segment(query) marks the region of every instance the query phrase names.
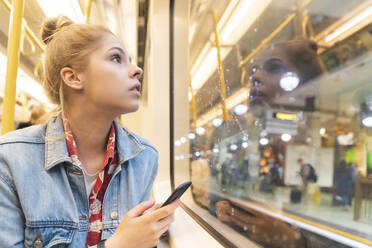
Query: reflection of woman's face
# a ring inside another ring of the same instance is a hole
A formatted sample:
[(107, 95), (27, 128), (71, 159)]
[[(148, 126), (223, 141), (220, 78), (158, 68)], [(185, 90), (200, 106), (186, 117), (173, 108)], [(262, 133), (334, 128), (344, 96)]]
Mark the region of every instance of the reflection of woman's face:
[(279, 85), (281, 77), (288, 72), (295, 72), (298, 76), (298, 71), (289, 61), (286, 55), (278, 49), (271, 49), (263, 52), (258, 58), (254, 60), (253, 64), (249, 72), (250, 78), (252, 85), (250, 93), (250, 107), (253, 108), (260, 106), (270, 106), (270, 102), (271, 102), (277, 97), (275, 96), (281, 95), (284, 91)]

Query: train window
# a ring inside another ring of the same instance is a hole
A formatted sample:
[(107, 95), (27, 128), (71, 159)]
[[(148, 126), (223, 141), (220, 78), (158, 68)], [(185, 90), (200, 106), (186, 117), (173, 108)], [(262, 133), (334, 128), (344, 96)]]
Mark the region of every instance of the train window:
[[(231, 0), (191, 0), (188, 11), (188, 79), (181, 82), (174, 77), (175, 92), (174, 115), (174, 181), (176, 185), (190, 178), (193, 184), (190, 196), (183, 198), (185, 207), (189, 210), (232, 247), (358, 247), (370, 247), (372, 243), (372, 82), (372, 1), (360, 0)], [(174, 46), (175, 54), (184, 40), (175, 38)], [(186, 83), (187, 87), (177, 86)], [(177, 62), (172, 65), (177, 69)]]

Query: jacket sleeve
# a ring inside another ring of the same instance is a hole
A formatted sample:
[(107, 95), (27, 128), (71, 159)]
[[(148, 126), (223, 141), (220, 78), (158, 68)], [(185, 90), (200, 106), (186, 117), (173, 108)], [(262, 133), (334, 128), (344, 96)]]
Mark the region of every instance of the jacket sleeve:
[[(25, 224), (23, 214), (18, 197), (16, 189), (14, 185), (10, 179), (4, 171), (0, 171), (0, 224), (1, 228), (0, 235), (0, 247), (24, 247), (24, 226)], [(0, 170), (2, 165), (0, 160)]]

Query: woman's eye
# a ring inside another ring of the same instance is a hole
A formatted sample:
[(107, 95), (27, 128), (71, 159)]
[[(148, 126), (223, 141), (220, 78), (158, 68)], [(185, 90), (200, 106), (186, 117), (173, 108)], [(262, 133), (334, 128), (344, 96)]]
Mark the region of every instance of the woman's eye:
[(112, 57), (112, 61), (116, 62), (117, 63), (121, 63), (121, 57), (118, 55), (113, 55)]

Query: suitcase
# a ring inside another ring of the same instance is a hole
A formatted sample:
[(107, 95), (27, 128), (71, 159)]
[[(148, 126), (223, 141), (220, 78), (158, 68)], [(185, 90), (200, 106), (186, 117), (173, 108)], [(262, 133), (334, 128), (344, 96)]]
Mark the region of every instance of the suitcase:
[(300, 203), (301, 201), (302, 195), (302, 191), (298, 189), (294, 188), (296, 189), (292, 189), (290, 193), (290, 199), (291, 203)]

